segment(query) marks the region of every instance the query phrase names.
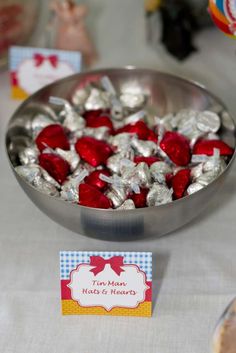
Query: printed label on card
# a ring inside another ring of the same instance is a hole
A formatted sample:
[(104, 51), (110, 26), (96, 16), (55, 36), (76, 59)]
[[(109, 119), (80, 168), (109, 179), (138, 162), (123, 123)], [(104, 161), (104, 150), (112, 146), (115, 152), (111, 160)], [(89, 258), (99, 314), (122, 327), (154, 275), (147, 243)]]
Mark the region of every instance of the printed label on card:
[(65, 315), (82, 314), (110, 315), (147, 316), (151, 316), (152, 304), (152, 254), (148, 252), (86, 252), (64, 251), (60, 253), (61, 286), (62, 313)]
[(73, 74), (79, 72), (81, 68), (81, 56), (79, 52), (65, 51), (61, 50), (37, 48), (21, 47), (14, 46), (10, 48), (10, 70), (11, 76), (12, 98), (23, 99), (49, 83)]

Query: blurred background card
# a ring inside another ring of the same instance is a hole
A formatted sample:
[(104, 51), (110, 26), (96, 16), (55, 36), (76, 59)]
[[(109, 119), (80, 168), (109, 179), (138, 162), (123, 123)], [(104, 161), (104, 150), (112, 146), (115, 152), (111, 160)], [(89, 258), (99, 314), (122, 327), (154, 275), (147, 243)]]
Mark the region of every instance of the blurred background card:
[(10, 48), (9, 55), (10, 56), (9, 60), (11, 80), (11, 88), (12, 98), (19, 99), (24, 99), (42, 87), (61, 78), (80, 72), (81, 68), (81, 54), (78, 52), (50, 49), (13, 46)]

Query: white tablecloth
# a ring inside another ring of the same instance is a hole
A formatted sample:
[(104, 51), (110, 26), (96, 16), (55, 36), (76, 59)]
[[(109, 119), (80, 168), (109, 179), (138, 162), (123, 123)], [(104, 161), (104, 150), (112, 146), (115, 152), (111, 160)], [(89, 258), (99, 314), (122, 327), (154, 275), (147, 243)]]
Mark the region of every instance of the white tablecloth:
[[(123, 243), (113, 243), (90, 239), (73, 233), (56, 224), (39, 211), (26, 196), (18, 185), (9, 167), (4, 148), (4, 134), (9, 117), (19, 103), (9, 99), (8, 73), (0, 73), (0, 125), (1, 131), (0, 214), (1, 229), (0, 240), (0, 353), (157, 353), (209, 353), (211, 337), (217, 319), (228, 302), (236, 293), (236, 257), (235, 210), (236, 206), (235, 187), (236, 164), (219, 194), (206, 212), (190, 224), (166, 237), (142, 241)], [(104, 317), (88, 316), (60, 316), (59, 262), (59, 250), (105, 250), (152, 251), (154, 255), (154, 309), (152, 318)], [(236, 109), (235, 90), (235, 71), (236, 67), (235, 42), (227, 38), (217, 31), (209, 30), (202, 32), (196, 41), (201, 50), (184, 63), (180, 64), (166, 55), (162, 49), (156, 52), (146, 46), (141, 6), (132, 6), (136, 1), (114, 1), (103, 7), (97, 20), (98, 47), (100, 51), (99, 67), (133, 64), (143, 67), (150, 67), (168, 71), (200, 81), (206, 85), (226, 102), (231, 110)], [(107, 35), (112, 25), (112, 35)], [(108, 19), (111, 14), (114, 20)]]

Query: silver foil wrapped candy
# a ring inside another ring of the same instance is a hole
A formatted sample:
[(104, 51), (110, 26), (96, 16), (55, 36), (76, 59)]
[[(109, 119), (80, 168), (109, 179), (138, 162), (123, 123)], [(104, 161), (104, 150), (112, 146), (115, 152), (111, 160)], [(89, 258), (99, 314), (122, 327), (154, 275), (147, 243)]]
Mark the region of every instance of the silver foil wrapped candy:
[(125, 92), (120, 95), (120, 101), (124, 108), (131, 110), (139, 109), (140, 108), (145, 104), (145, 99), (146, 101), (144, 94), (140, 93), (133, 93)]
[(188, 186), (187, 190), (187, 194), (190, 195), (200, 190), (204, 187), (203, 185), (196, 182)]
[(172, 189), (168, 189), (166, 186), (158, 184), (159, 183), (154, 183), (151, 188), (148, 194), (147, 195), (147, 204), (149, 207), (152, 206), (156, 206), (172, 202), (172, 197), (173, 191)]
[(80, 157), (79, 156), (76, 152), (72, 150), (68, 151), (60, 149), (61, 148), (56, 148), (56, 150), (55, 150), (57, 154), (69, 163), (71, 171), (74, 172), (78, 166), (80, 161)]
[(34, 183), (33, 184), (37, 189), (43, 193), (47, 194), (49, 196), (59, 197), (59, 192), (55, 186), (49, 182), (44, 180), (43, 178), (38, 178), (40, 179), (35, 179)]
[(88, 171), (84, 170), (82, 170), (77, 176), (69, 178), (69, 180), (65, 182), (61, 188), (61, 193), (60, 191), (61, 198), (67, 201), (78, 203), (79, 201), (79, 185), (82, 181), (83, 183), (84, 178), (89, 175)]
[(140, 140), (134, 137), (131, 141), (131, 146), (135, 149), (137, 153), (145, 157), (149, 157), (156, 154), (158, 150), (158, 146), (152, 141), (146, 141)]
[(19, 152), (19, 158), (22, 165), (33, 164), (35, 164), (36, 163), (38, 159), (39, 151), (36, 146), (30, 146), (25, 148)]
[(165, 175), (172, 172), (172, 167), (171, 169), (170, 165), (163, 161), (157, 161), (150, 166), (150, 173), (153, 180), (161, 184), (165, 184)]
[(144, 119), (146, 115), (146, 112), (143, 110), (141, 110), (135, 113), (130, 115), (124, 119), (124, 123), (127, 124), (133, 124), (141, 120), (145, 120)]
[(135, 209), (135, 205), (133, 201), (134, 200), (129, 199), (125, 201), (121, 206), (116, 209), (117, 210), (128, 210)]
[(16, 172), (28, 182), (31, 184), (33, 184), (36, 178), (41, 178), (42, 173), (41, 168), (39, 165), (35, 164), (27, 164), (29, 165), (19, 166), (15, 167)]
[(106, 196), (110, 199), (112, 203), (114, 208), (117, 208), (121, 206), (125, 201), (127, 197), (127, 192), (126, 187), (112, 185), (110, 188), (110, 190), (106, 192)]
[(93, 87), (90, 92), (89, 96), (86, 101), (84, 105), (86, 110), (96, 110), (101, 109), (105, 110), (105, 109), (109, 108), (110, 104), (109, 101), (109, 97), (107, 93), (103, 91)]
[(49, 117), (43, 114), (37, 114), (32, 120), (31, 124), (32, 134), (33, 138), (36, 138), (39, 133), (46, 127), (52, 124), (53, 124), (57, 123), (54, 121)]
[(101, 80), (102, 87), (104, 88), (110, 98), (111, 108), (111, 112), (112, 118), (119, 121), (123, 119), (123, 109), (121, 104), (118, 98), (114, 87), (110, 79), (106, 76), (104, 76)]
[(140, 162), (136, 167), (130, 168), (123, 172), (122, 176), (122, 180), (124, 181), (126, 185), (129, 185), (131, 189), (133, 189), (134, 192), (139, 193), (137, 186), (140, 187), (144, 187), (146, 188), (150, 186), (151, 181), (151, 177), (148, 165), (144, 162)]
[(208, 132), (215, 133), (219, 130), (221, 124), (220, 117), (215, 113), (211, 111), (202, 111), (204, 112), (199, 112), (197, 116), (197, 128), (201, 131), (205, 133), (210, 133)]
[(88, 87), (84, 88), (82, 88), (76, 89), (72, 96), (72, 102), (75, 106), (80, 108), (81, 110), (81, 106), (83, 106), (88, 98), (90, 93), (90, 88)]

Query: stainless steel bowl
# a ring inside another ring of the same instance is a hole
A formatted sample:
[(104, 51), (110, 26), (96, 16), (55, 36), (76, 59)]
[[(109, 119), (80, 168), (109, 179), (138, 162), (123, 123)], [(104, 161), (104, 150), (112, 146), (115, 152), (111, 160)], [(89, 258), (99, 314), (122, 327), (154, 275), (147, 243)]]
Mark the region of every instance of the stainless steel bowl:
[(225, 170), (218, 178), (205, 188), (192, 195), (165, 205), (127, 211), (101, 210), (80, 206), (43, 194), (29, 184), (17, 174), (14, 168), (18, 163), (17, 156), (19, 150), (30, 141), (30, 121), (37, 110), (46, 111), (54, 117), (54, 113), (48, 103), (49, 96), (58, 96), (68, 99), (77, 85), (99, 75), (108, 75), (117, 89), (134, 85), (139, 86), (150, 95), (151, 104), (155, 107), (159, 116), (185, 108), (191, 108), (199, 110), (210, 109), (214, 106), (220, 106), (225, 112), (222, 119), (221, 138), (235, 148), (235, 124), (223, 103), (203, 87), (193, 82), (167, 74), (151, 70), (130, 68), (125, 69), (107, 69), (74, 75), (45, 87), (26, 100), (18, 109), (10, 120), (6, 136), (6, 147), (12, 169), (20, 185), (33, 202), (48, 216), (63, 226), (75, 232), (97, 238), (116, 241), (121, 240), (129, 240), (151, 236), (159, 237), (174, 230), (190, 221), (206, 208), (209, 202), (215, 195), (219, 195), (219, 188), (224, 181), (231, 167), (235, 154)]

